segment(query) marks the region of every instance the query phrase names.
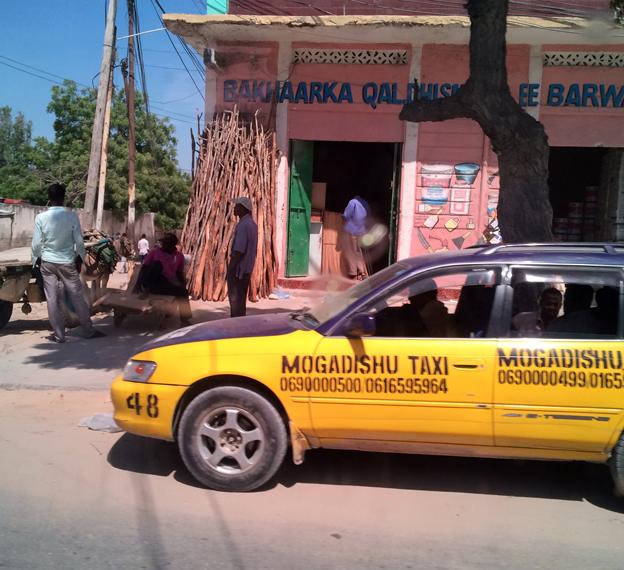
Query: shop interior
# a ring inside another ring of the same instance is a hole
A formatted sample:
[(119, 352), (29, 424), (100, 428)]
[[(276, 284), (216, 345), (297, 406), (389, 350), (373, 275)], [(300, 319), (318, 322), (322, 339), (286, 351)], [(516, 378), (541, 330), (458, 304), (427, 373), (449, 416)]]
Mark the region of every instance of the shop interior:
[[(351, 198), (358, 195), (365, 199), (370, 206), (372, 222), (378, 224), (386, 233), (379, 232), (376, 236), (375, 244), (367, 251), (365, 256), (370, 273), (374, 273), (394, 261), (394, 255), (396, 227), (396, 211), (398, 207), (399, 182), (398, 177), (400, 161), (400, 145), (393, 143), (368, 143), (325, 141), (315, 141), (313, 156), (313, 177), (312, 222), (322, 217), (325, 234), (322, 257), (340, 256), (336, 251), (332, 252), (331, 243), (342, 225), (341, 215)], [(329, 259), (325, 259), (323, 265), (326, 269), (331, 264)]]
[(603, 232), (599, 225), (599, 204), (606, 204), (605, 187), (602, 180), (605, 157), (609, 149), (601, 148), (552, 147), (550, 152), (549, 173), (550, 202), (553, 208), (553, 232), (555, 240), (577, 242), (598, 240)]

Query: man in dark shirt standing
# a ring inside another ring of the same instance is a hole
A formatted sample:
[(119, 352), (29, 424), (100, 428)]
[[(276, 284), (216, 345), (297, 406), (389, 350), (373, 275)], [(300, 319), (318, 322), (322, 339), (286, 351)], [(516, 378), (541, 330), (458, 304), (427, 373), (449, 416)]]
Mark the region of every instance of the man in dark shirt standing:
[(234, 214), (240, 219), (235, 230), (227, 272), (228, 295), (231, 311), (231, 317), (246, 316), (246, 303), (251, 274), (255, 263), (256, 256), (258, 235), (257, 226), (251, 215), (252, 207), (251, 200), (246, 197), (240, 197), (234, 200)]

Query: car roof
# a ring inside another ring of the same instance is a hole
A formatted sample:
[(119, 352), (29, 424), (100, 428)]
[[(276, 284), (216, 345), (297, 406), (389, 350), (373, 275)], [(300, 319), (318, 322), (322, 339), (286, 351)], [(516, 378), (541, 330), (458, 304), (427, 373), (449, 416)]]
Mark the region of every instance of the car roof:
[(624, 243), (541, 243), (507, 244), (488, 246), (478, 246), (455, 251), (438, 252), (406, 259), (399, 261), (402, 265), (415, 269), (425, 269), (429, 266), (433, 268), (442, 265), (477, 264), (507, 264), (511, 263), (526, 264), (569, 265), (597, 265), (613, 267), (624, 267)]

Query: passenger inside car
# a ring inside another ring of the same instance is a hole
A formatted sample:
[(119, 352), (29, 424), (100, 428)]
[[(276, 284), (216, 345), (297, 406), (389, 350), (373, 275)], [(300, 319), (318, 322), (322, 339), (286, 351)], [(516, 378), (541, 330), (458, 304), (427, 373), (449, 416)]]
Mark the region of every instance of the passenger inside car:
[(539, 298), (538, 309), (534, 311), (521, 312), (514, 316), (512, 320), (512, 329), (522, 334), (526, 334), (529, 336), (534, 336), (541, 333), (546, 330), (549, 326), (557, 317), (562, 305), (562, 295), (560, 291), (553, 287), (549, 287), (542, 292)]
[(596, 299), (597, 307), (591, 310), (595, 312), (597, 324), (594, 334), (613, 335), (617, 334), (617, 325), (619, 309), (619, 292), (617, 288), (610, 286), (605, 286), (596, 292)]
[(564, 314), (553, 321), (548, 327), (549, 332), (573, 333), (578, 332), (590, 333), (592, 328), (590, 321), (592, 316), (589, 312), (594, 296), (594, 291), (591, 285), (585, 284), (569, 283), (566, 285), (563, 303)]
[(454, 316), (455, 320), (456, 336), (462, 338), (479, 337), (484, 337), (488, 327), (496, 289), (494, 285), (478, 284), (476, 285), (467, 285), (462, 288)]
[(429, 289), (409, 297), (409, 303), (402, 306), (402, 319), (404, 323), (405, 331), (405, 336), (412, 337), (425, 337), (438, 338), (451, 336), (451, 320), (447, 308), (442, 302), (438, 300), (438, 290), (434, 280), (430, 280)]

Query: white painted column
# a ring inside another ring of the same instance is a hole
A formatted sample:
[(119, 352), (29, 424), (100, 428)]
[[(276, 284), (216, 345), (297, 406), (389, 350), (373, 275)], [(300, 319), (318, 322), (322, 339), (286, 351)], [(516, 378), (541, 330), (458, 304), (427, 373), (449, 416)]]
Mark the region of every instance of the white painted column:
[[(414, 218), (416, 207), (417, 161), (419, 123), (405, 122), (405, 139), (403, 147), (403, 151), (399, 205), (397, 247), (397, 260), (403, 259), (411, 255), (411, 245), (413, 237)], [(415, 78), (420, 81), (421, 67), (422, 47), (418, 45), (412, 45), (412, 55), (409, 73), (410, 82)]]
[[(277, 146), (280, 154), (277, 172), (276, 189), (276, 213), (275, 230), (276, 250), (279, 256), (278, 261), (278, 276), (283, 277), (285, 273), (287, 242), (286, 244), (288, 213), (289, 167), (289, 142), (287, 126), (287, 103), (276, 103), (276, 132)], [(277, 80), (283, 81), (288, 80), (292, 58), (291, 42), (279, 42)]]
[[(216, 70), (205, 65), (205, 106), (204, 125), (212, 122), (216, 111), (217, 101), (217, 74)], [(215, 54), (214, 47), (213, 49), (213, 55)]]
[[(539, 84), (541, 89), (543, 69), (543, 53), (541, 44), (536, 46), (531, 46), (530, 50), (530, 54), (528, 76), (528, 83), (535, 83)], [(539, 121), (539, 117), (541, 104), (535, 107), (527, 107), (525, 111)], [(541, 92), (540, 94), (540, 100), (541, 98)]]

